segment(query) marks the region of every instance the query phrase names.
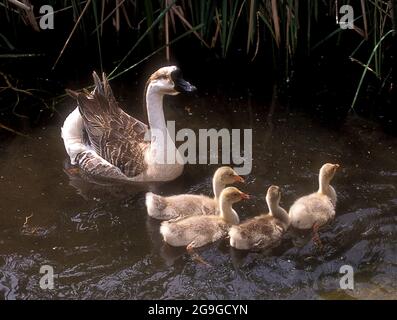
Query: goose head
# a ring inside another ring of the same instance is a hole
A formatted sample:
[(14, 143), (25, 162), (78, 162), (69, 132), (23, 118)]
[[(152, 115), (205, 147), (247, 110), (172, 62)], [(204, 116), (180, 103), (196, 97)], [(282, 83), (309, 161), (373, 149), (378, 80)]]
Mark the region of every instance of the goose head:
[(281, 191), (280, 187), (273, 185), (268, 188), (266, 196), (266, 201), (269, 208), (269, 214), (271, 215), (280, 221), (283, 225), (284, 230), (285, 230), (289, 227), (290, 223), (290, 219), (288, 213), (281, 207), (280, 206), (281, 195)]
[(230, 224), (234, 225), (239, 224), (240, 221), (237, 213), (232, 209), (232, 205), (244, 199), (249, 199), (249, 195), (242, 192), (234, 187), (228, 187), (221, 192), (220, 197), (220, 215), (223, 220)]
[(340, 166), (341, 165), (337, 164), (326, 163), (321, 167), (319, 175), (321, 181), (328, 183), (330, 183), (334, 176), (337, 170)]
[(278, 205), (281, 199), (281, 191), (279, 187), (274, 185), (273, 185), (268, 188), (266, 196), (266, 201), (270, 209), (273, 205)]
[(176, 95), (180, 93), (187, 92), (192, 92), (196, 90), (196, 87), (190, 84), (190, 83), (183, 79), (181, 70), (175, 66), (167, 66), (159, 69), (150, 76), (146, 85), (148, 91), (159, 94), (164, 95)]
[(248, 194), (242, 192), (236, 188), (234, 187), (227, 187), (229, 188), (225, 188), (221, 193), (221, 197), (220, 195), (221, 201), (222, 201), (227, 203), (231, 205), (245, 199), (249, 199), (250, 198)]
[(244, 183), (244, 179), (240, 176), (231, 168), (227, 166), (225, 166), (217, 169), (214, 175), (214, 178), (215, 182), (225, 185), (234, 184), (232, 183), (239, 182)]

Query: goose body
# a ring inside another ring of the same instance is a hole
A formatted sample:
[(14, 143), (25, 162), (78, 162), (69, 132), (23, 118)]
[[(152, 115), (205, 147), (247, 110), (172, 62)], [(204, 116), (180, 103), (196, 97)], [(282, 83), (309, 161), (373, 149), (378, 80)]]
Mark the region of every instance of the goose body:
[(315, 227), (318, 228), (324, 225), (335, 217), (335, 209), (337, 198), (335, 190), (330, 184), (331, 181), (336, 171), (339, 167), (339, 165), (326, 163), (320, 170), (319, 177), (319, 188), (317, 192), (302, 197), (296, 200), (289, 210), (289, 214), (292, 226), (298, 229), (310, 229)]
[(86, 172), (97, 177), (114, 179), (126, 181), (166, 181), (174, 179), (183, 172), (183, 160), (170, 137), (166, 126), (163, 109), (163, 95), (175, 95), (183, 91), (193, 91), (195, 88), (181, 78), (179, 69), (174, 66), (161, 68), (152, 75), (147, 82), (146, 97), (146, 105), (148, 113), (149, 127), (140, 121), (130, 116), (119, 107), (105, 75), (101, 81), (94, 71), (93, 76), (96, 88), (89, 94), (67, 91), (78, 101), (78, 107), (67, 117), (62, 128), (62, 137), (68, 154), (72, 163), (77, 165)]
[(238, 225), (232, 226), (229, 232), (230, 240), (230, 245), (235, 248), (243, 250), (256, 249), (265, 249), (273, 247), (279, 244), (290, 223), (288, 214), (284, 209), (280, 207), (279, 202), (281, 197), (281, 193), (278, 186), (270, 186), (267, 192), (266, 200), (269, 208), (269, 213), (258, 216), (248, 220)]
[(194, 195), (186, 194), (163, 197), (150, 192), (146, 194), (146, 204), (149, 216), (159, 220), (167, 220), (176, 219), (189, 216), (198, 215), (213, 215), (217, 214), (217, 204), (215, 199), (202, 195)]
[(160, 231), (165, 242), (173, 246), (187, 246), (187, 249), (197, 248), (216, 241), (226, 236), (230, 226), (239, 223), (239, 219), (237, 214), (232, 208), (232, 204), (249, 197), (234, 187), (228, 187), (222, 191), (219, 199), (220, 205), (220, 215), (210, 215), (192, 216), (172, 221), (165, 221), (161, 223)]
[(221, 167), (216, 171), (212, 180), (213, 184), (214, 198), (203, 195), (184, 194), (165, 197), (154, 194), (150, 192), (146, 194), (146, 204), (148, 215), (159, 220), (167, 220), (179, 218), (196, 215), (217, 215), (219, 212), (218, 200), (221, 192), (225, 187), (226, 185), (231, 184), (237, 181), (244, 182), (243, 178), (238, 175), (231, 167)]

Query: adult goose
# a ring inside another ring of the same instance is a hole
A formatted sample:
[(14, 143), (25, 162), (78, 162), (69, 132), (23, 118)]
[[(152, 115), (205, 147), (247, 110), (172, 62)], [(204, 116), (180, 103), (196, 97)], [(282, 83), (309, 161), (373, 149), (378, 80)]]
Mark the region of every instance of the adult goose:
[(69, 90), (66, 91), (77, 100), (78, 106), (66, 119), (62, 128), (62, 137), (72, 164), (76, 164), (85, 172), (96, 177), (115, 179), (125, 181), (166, 181), (173, 180), (183, 172), (183, 160), (168, 132), (163, 111), (163, 95), (176, 95), (182, 92), (193, 92), (196, 88), (182, 78), (180, 70), (176, 66), (162, 67), (151, 75), (146, 84), (145, 95), (149, 126), (127, 114), (119, 107), (104, 73), (101, 81), (94, 71), (93, 75), (95, 88), (91, 93), (80, 93)]
[(222, 190), (228, 185), (237, 182), (244, 182), (244, 179), (240, 176), (230, 167), (225, 166), (217, 169), (212, 179), (214, 199), (204, 195), (182, 194), (165, 197), (148, 192), (146, 195), (146, 204), (148, 215), (159, 220), (167, 220), (196, 215), (214, 215), (218, 214), (219, 208), (218, 201)]

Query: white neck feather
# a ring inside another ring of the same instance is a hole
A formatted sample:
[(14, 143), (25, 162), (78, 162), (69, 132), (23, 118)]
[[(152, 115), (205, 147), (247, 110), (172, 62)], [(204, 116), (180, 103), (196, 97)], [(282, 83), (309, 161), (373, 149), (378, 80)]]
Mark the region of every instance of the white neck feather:
[(164, 116), (163, 105), (163, 101), (164, 95), (157, 92), (153, 92), (151, 85), (149, 84), (146, 94), (146, 102), (149, 126), (150, 127), (151, 155), (152, 161), (157, 164), (175, 164), (176, 162), (181, 163), (179, 152), (177, 152), (175, 145), (169, 134)]
[(220, 200), (220, 215), (224, 221), (225, 220), (228, 223), (234, 225), (235, 225), (239, 224), (240, 221), (238, 216), (236, 212), (234, 211), (230, 202), (226, 201), (222, 198)]
[(323, 194), (327, 196), (331, 199), (332, 204), (335, 206), (336, 204), (336, 193), (334, 189), (330, 184), (330, 183), (324, 176), (320, 175), (319, 180), (319, 188), (318, 193)]
[(150, 84), (147, 89), (146, 96), (146, 104), (148, 116), (149, 126), (151, 129), (166, 130), (166, 126), (164, 114), (163, 109), (163, 99), (164, 95), (156, 92), (152, 92)]
[(267, 202), (269, 209), (269, 213), (277, 219), (284, 223), (288, 226), (290, 222), (289, 216), (287, 212), (278, 204), (280, 203), (275, 201), (273, 202), (267, 201)]
[(319, 177), (319, 188), (318, 192), (320, 193), (327, 194), (327, 193), (329, 190), (329, 181), (323, 176), (325, 175), (320, 174)]
[(214, 176), (212, 182), (213, 186), (213, 190), (215, 198), (215, 200), (218, 200), (222, 191), (225, 187), (225, 184), (221, 183), (218, 177), (216, 176)]

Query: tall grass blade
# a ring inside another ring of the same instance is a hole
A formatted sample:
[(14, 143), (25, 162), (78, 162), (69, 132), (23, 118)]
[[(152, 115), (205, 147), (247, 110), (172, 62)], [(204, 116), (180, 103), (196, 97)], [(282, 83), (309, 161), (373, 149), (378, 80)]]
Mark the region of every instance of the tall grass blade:
[(391, 34), (393, 34), (394, 30), (392, 29), (393, 30), (389, 30), (378, 42), (373, 49), (369, 58), (366, 64), (363, 72), (361, 77), (357, 88), (355, 94), (354, 98), (350, 107), (350, 110), (354, 110), (354, 107), (356, 103), (356, 101), (364, 79), (367, 72), (369, 68), (369, 64), (370, 64), (378, 48), (386, 37)]
[(91, 0), (88, 0), (76, 23), (75, 24), (64, 45), (57, 58), (52, 68), (52, 70), (54, 70), (61, 57), (67, 46), (76, 29), (80, 22), (82, 17), (87, 9), (91, 2)]
[[(170, 55), (169, 38), (169, 13), (168, 11), (165, 15), (165, 35), (166, 53), (166, 60), (169, 61), (170, 59)], [(165, 0), (165, 6), (166, 8), (168, 4), (168, 0)]]
[(368, 37), (368, 29), (367, 16), (366, 12), (365, 1), (363, 0), (361, 0), (361, 7), (363, 19), (364, 27), (364, 32), (365, 38), (367, 41)]
[(272, 15), (274, 28), (274, 32), (277, 46), (278, 46), (279, 48), (281, 39), (280, 30), (280, 19), (278, 13), (277, 4), (277, 0), (272, 0), (271, 4), (272, 6)]
[[(150, 0), (145, 0), (144, 3), (145, 15), (147, 19), (147, 24), (148, 30), (152, 26), (154, 22), (154, 18), (152, 1)], [(154, 46), (154, 41), (153, 34), (151, 33), (149, 33), (149, 37), (152, 49)], [(167, 11), (166, 14), (168, 11), (167, 9)]]
[[(120, 76), (136, 67), (140, 64), (164, 49), (167, 45), (168, 44), (165, 44), (148, 55), (136, 63), (114, 75), (110, 76), (109, 74), (109, 80), (112, 80), (119, 77)], [(172, 45), (173, 44), (197, 30), (198, 30), (203, 27), (203, 25), (199, 25), (199, 26), (194, 27), (186, 32), (170, 41), (168, 45)]]
[(113, 75), (119, 68), (129, 56), (150, 32), (162, 19), (165, 15), (172, 7), (174, 4), (176, 0), (172, 0), (170, 4), (163, 10), (153, 22), (143, 34), (135, 43), (119, 63), (112, 71), (109, 75), (109, 77)]
[(249, 0), (249, 11), (248, 26), (247, 43), (246, 52), (249, 53), (249, 50), (251, 46), (253, 40), (255, 29), (254, 29), (256, 14), (255, 16), (256, 1), (254, 0)]
[(118, 2), (111, 12), (103, 19), (104, 5), (105, 1), (102, 2), (103, 7), (102, 8), (102, 14), (101, 23), (98, 25), (96, 27), (92, 32), (91, 35), (98, 31), (99, 28), (101, 28), (101, 35), (102, 33), (103, 25), (108, 19), (112, 17), (114, 13), (118, 10), (120, 6), (122, 6), (125, 0), (120, 1), (122, 2)]
[[(97, 29), (96, 33), (97, 37), (98, 53), (99, 57), (100, 65), (101, 74), (103, 71), (102, 54), (101, 45), (101, 41), (100, 32), (98, 28), (95, 29)], [(97, 2), (94, 2), (92, 8), (93, 6), (93, 12), (96, 25), (100, 24), (99, 23), (97, 8)]]

